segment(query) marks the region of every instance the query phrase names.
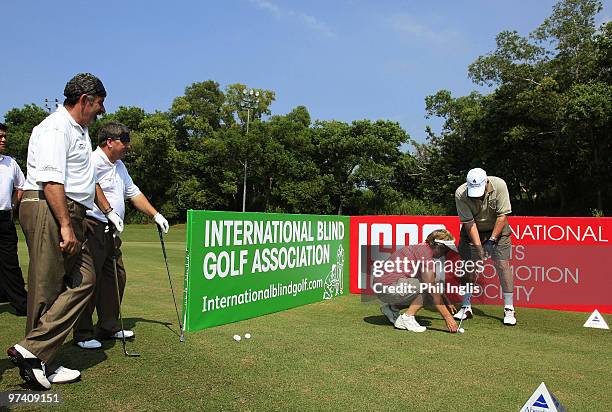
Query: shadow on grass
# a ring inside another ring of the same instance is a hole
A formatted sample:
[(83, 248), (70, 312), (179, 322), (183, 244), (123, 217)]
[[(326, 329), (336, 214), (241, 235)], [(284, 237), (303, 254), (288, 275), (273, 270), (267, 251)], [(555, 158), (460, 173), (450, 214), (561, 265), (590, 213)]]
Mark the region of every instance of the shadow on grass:
[(10, 360), (9, 360), (5, 358), (4, 359), (0, 359), (0, 383), (2, 382), (4, 377), (4, 373), (8, 370), (15, 367)]
[[(106, 352), (110, 350), (114, 350), (115, 346), (120, 346), (116, 350), (120, 350), (122, 345), (121, 339), (106, 339), (101, 341), (102, 347), (96, 350), (85, 350), (76, 346), (72, 340), (64, 345), (58, 357), (58, 362), (64, 366), (71, 367), (70, 365), (79, 370), (85, 370), (94, 366), (104, 361), (108, 358)], [(146, 323), (157, 324), (165, 327), (178, 337), (181, 334), (176, 330), (170, 327), (172, 323), (141, 318), (123, 318), (123, 325), (126, 330), (134, 329), (138, 323)], [(131, 352), (131, 345), (135, 339), (126, 339), (126, 345), (128, 352)]]
[[(163, 326), (169, 330), (173, 333), (178, 337), (180, 336), (180, 332), (178, 326), (170, 322), (159, 321), (141, 318), (124, 318), (124, 321), (123, 321), (125, 329), (133, 329), (137, 323), (145, 323), (158, 324)], [(174, 325), (174, 328), (170, 327)]]
[[(378, 315), (376, 316), (367, 316), (363, 318), (364, 322), (374, 325), (379, 326), (392, 326), (388, 319), (383, 315)], [(428, 326), (432, 323), (428, 320), (421, 320), (424, 319), (434, 319), (430, 318), (417, 316), (416, 317), (419, 323), (424, 326)]]
[(497, 320), (502, 323), (503, 323), (503, 317), (491, 315), (486, 313), (480, 309), (473, 307), (472, 306), (472, 310), (474, 314), (475, 315), (484, 317)]
[[(0, 314), (5, 313), (9, 313), (15, 316), (17, 316), (15, 310), (11, 304), (7, 302), (4, 302), (0, 303)], [(19, 316), (23, 316), (25, 315), (21, 315)]]
[[(71, 338), (64, 343), (52, 365), (49, 366), (54, 369), (60, 365), (72, 369), (83, 371), (93, 367), (109, 358), (105, 352), (112, 349), (118, 344), (121, 348), (122, 343), (120, 339), (110, 339), (102, 341), (102, 348), (95, 350), (88, 350), (82, 349), (76, 346), (74, 341)], [(165, 327), (179, 338), (180, 334), (178, 327), (172, 328), (173, 323), (140, 318), (125, 318), (124, 323), (124, 329), (132, 329), (139, 323), (148, 323), (157, 324)], [(19, 373), (17, 369), (7, 358), (0, 358), (0, 382), (2, 382), (5, 371), (15, 368), (15, 373)], [(25, 389), (35, 389), (28, 384), (24, 383), (18, 386)], [(128, 346), (133, 339), (126, 340)]]

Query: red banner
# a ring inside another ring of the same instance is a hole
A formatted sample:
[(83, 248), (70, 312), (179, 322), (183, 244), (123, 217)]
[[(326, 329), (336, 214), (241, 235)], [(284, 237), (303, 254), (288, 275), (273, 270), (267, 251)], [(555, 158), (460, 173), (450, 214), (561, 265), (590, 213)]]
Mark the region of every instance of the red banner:
[[(511, 262), (514, 280), (514, 303), (519, 306), (590, 312), (596, 309), (604, 313), (612, 313), (612, 218), (560, 218), (538, 217), (508, 217), (512, 232), (513, 250)], [(372, 261), (372, 247), (378, 253), (391, 254), (403, 246), (422, 243), (430, 232), (439, 228), (447, 228), (458, 240), (461, 225), (458, 218), (454, 216), (351, 216), (350, 293), (364, 293), (370, 280), (369, 271)], [(502, 304), (502, 291), (492, 262), (486, 261), (485, 268), (477, 283), (480, 287), (479, 293), (475, 293), (471, 301), (476, 304)], [(458, 278), (451, 272), (446, 272), (446, 279), (448, 284), (458, 284)], [(450, 254), (448, 261), (460, 259), (455, 253)]]

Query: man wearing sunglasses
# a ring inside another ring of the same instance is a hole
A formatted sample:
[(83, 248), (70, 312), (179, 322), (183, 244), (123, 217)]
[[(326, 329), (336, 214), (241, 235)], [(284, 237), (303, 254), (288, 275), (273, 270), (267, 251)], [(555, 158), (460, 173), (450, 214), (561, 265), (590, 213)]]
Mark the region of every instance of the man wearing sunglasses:
[[(119, 303), (117, 296), (114, 264), (113, 259), (116, 253), (116, 265), (120, 299), (122, 299), (126, 281), (126, 274), (120, 251), (121, 240), (114, 237), (114, 229), (105, 216), (106, 211), (95, 208), (87, 212), (88, 240), (92, 246), (96, 276), (96, 285), (93, 299), (81, 316), (75, 327), (74, 338), (76, 345), (83, 349), (99, 349), (102, 345), (98, 339), (111, 339), (134, 338), (134, 332), (130, 330), (122, 330), (119, 325)], [(95, 170), (96, 181), (100, 186), (112, 209), (123, 219), (125, 214), (125, 198), (129, 199), (136, 209), (150, 217), (167, 233), (169, 228), (167, 220), (157, 211), (134, 183), (125, 165), (122, 160), (130, 148), (130, 139), (129, 130), (123, 123), (111, 122), (103, 125), (98, 133), (99, 147), (92, 153), (92, 160)], [(93, 327), (92, 316), (94, 309), (97, 309), (98, 319), (97, 328)]]

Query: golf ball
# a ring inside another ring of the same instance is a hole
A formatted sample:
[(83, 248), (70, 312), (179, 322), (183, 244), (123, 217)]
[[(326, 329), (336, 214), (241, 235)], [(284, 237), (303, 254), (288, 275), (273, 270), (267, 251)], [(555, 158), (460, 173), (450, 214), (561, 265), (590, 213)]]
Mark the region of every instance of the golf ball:
[(466, 331), (462, 328), (459, 328), (458, 331), (459, 333), (463, 333)]
[(241, 340), (241, 336), (239, 335), (235, 335), (234, 334), (233, 339), (238, 342)]
[(247, 339), (250, 339), (251, 338), (251, 334), (249, 333), (247, 333), (243, 336)]

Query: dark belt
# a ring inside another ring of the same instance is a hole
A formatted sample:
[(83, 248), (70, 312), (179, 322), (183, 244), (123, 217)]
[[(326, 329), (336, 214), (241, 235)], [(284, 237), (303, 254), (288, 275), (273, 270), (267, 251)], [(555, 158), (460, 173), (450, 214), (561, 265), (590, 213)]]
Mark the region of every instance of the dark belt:
[[(37, 201), (41, 200), (46, 201), (45, 194), (43, 190), (26, 190), (23, 194), (22, 201)], [(85, 213), (87, 209), (85, 206), (67, 197), (66, 196), (67, 201), (73, 202), (76, 207), (76, 213), (81, 217), (85, 217)]]
[(37, 199), (35, 200), (41, 199), (46, 200), (45, 196), (44, 191), (40, 190), (25, 190), (23, 193), (23, 198), (21, 199)]

